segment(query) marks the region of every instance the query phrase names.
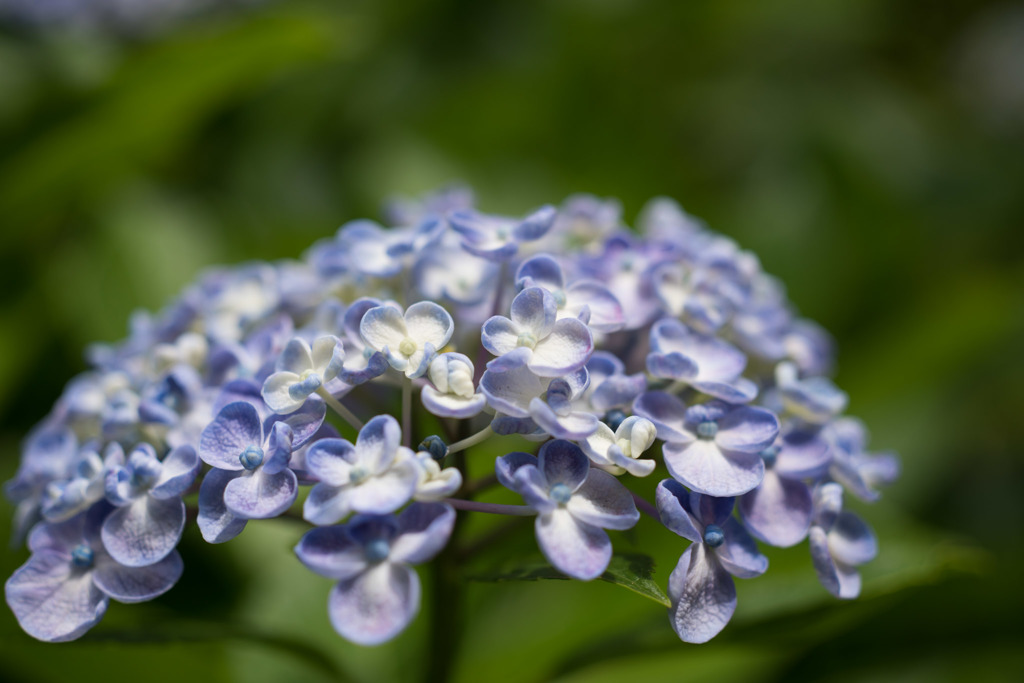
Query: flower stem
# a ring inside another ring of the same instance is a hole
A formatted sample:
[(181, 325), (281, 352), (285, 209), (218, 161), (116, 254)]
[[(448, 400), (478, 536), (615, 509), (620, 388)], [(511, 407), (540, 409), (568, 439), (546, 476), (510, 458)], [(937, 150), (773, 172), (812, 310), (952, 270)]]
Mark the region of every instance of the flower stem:
[(634, 501), (638, 509), (642, 512), (650, 516), (654, 519), (660, 522), (660, 515), (656, 507), (641, 496), (635, 493), (631, 492)]
[(316, 392), (325, 402), (329, 406), (341, 417), (353, 427), (356, 431), (360, 431), (365, 424), (339, 401), (331, 395), (328, 391), (321, 387)]
[(409, 378), (405, 380), (402, 385), (402, 422), (403, 444), (406, 447), (410, 447), (412, 439), (412, 382)]
[(440, 501), (448, 504), (457, 509), (469, 511), (518, 516), (535, 516), (538, 512), (533, 508), (528, 506), (487, 503), (462, 499), (447, 498)]
[(489, 424), (487, 427), (473, 435), (459, 441), (453, 444), (449, 445), (448, 450), (449, 455), (469, 448), (485, 440), (494, 434)]

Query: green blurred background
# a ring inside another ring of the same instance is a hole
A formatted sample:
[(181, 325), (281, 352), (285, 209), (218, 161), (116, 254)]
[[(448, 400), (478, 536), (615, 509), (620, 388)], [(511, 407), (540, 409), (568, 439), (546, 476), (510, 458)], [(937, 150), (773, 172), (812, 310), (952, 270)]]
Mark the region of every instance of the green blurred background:
[[(866, 515), (880, 535), (881, 556), (864, 570), (865, 594), (853, 603), (834, 602), (816, 582), (804, 548), (768, 552), (773, 565), (765, 577), (740, 584), (739, 608), (731, 625), (708, 646), (687, 646), (675, 639), (661, 607), (612, 585), (554, 581), (467, 584), (465, 636), (452, 678), (461, 681), (899, 681), (1018, 680), (1024, 664), (1021, 574), (1024, 347), (1024, 4), (975, 0), (877, 0), (664, 2), (624, 0), (376, 2), (302, 1), (233, 5), (146, 29), (0, 24), (0, 480), (14, 474), (21, 436), (50, 408), (90, 342), (122, 338), (132, 309), (157, 308), (208, 265), (294, 256), (348, 219), (375, 215), (389, 196), (419, 194), (458, 179), (473, 185), (483, 209), (517, 213), (581, 190), (621, 199), (628, 222), (651, 196), (667, 195), (756, 253), (785, 282), (798, 309), (834, 333), (840, 350), (838, 380), (873, 433), (872, 447), (900, 451), (904, 475)], [(344, 643), (329, 627), (324, 604), (330, 583), (303, 570), (289, 551), (304, 527), (276, 520), (254, 525), (230, 545), (206, 546), (191, 527), (184, 540), (185, 576), (177, 588), (153, 604), (111, 607), (103, 623), (75, 644), (46, 646), (21, 633), (8, 609), (0, 610), (0, 678), (13, 681), (156, 681), (420, 681), (431, 635), (429, 574), (424, 612), (406, 635), (371, 651)], [(654, 550), (662, 585), (682, 549), (678, 540), (645, 519), (632, 536), (615, 538), (618, 550)], [(0, 550), (4, 577), (25, 560), (25, 550)], [(505, 549), (510, 557), (532, 545), (528, 523)]]

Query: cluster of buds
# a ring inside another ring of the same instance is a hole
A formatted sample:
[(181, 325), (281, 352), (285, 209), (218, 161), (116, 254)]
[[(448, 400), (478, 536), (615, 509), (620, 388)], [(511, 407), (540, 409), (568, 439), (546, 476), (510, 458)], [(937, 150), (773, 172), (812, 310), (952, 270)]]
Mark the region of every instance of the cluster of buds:
[[(294, 550), (306, 568), (338, 581), (327, 600), (330, 618), (339, 635), (366, 646), (389, 640), (406, 628), (420, 607), (420, 583), (413, 566), (429, 561), (446, 547), (458, 516), (480, 512), (534, 516), (538, 548), (557, 571), (584, 582), (604, 575), (614, 554), (609, 532), (635, 526), (643, 513), (689, 542), (668, 581), (671, 627), (686, 642), (706, 642), (724, 627), (737, 607), (733, 577), (755, 578), (769, 567), (757, 543), (786, 548), (808, 540), (811, 561), (824, 588), (840, 598), (860, 593), (859, 567), (878, 551), (871, 528), (843, 506), (845, 492), (869, 502), (899, 472), (895, 456), (868, 454), (863, 426), (843, 413), (848, 399), (828, 378), (833, 356), (828, 334), (795, 314), (778, 282), (763, 272), (755, 256), (706, 228), (667, 199), (652, 200), (633, 231), (622, 223), (617, 202), (579, 195), (516, 219), (480, 213), (466, 189), (454, 189), (389, 207), (389, 227), (357, 220), (312, 247), (302, 260), (252, 264), (207, 273), (159, 315), (135, 315), (128, 340), (90, 349), (91, 370), (71, 381), (51, 412), (25, 440), (20, 469), (5, 491), (17, 507), (15, 535), (26, 539), (32, 556), (6, 583), (6, 600), (26, 632), (47, 642), (75, 639), (100, 621), (110, 601), (143, 602), (169, 591), (184, 571), (177, 545), (190, 518), (210, 544), (231, 541), (253, 520), (298, 515), (312, 526)], [(494, 458), (494, 435), (519, 435), (520, 450), (501, 453), (487, 482), (469, 482), (459, 463), (475, 457)], [(489, 482), (521, 495), (523, 506), (488, 503), (472, 499)], [(654, 503), (630, 491), (632, 482), (663, 471)], [(414, 433), (413, 425), (440, 425), (444, 434)]]

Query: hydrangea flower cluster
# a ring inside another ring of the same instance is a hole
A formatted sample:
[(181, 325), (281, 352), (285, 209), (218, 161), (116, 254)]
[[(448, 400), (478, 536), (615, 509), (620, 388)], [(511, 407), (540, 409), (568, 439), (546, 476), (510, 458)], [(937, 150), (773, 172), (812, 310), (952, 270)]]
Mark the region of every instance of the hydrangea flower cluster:
[[(636, 526), (643, 511), (680, 541), (680, 558), (668, 581), (671, 625), (684, 642), (707, 642), (727, 624), (736, 608), (735, 578), (756, 578), (769, 568), (758, 544), (785, 547), (807, 541), (811, 563), (825, 589), (839, 598), (854, 598), (861, 588), (857, 567), (876, 555), (876, 540), (868, 525), (843, 505), (845, 493), (870, 502), (899, 472), (894, 455), (868, 453), (862, 423), (843, 415), (847, 398), (828, 378), (833, 352), (826, 332), (795, 315), (778, 282), (762, 271), (755, 256), (688, 216), (672, 200), (656, 199), (643, 210), (636, 232), (624, 226), (616, 202), (583, 195), (512, 218), (477, 211), (468, 190), (455, 189), (390, 207), (388, 227), (356, 220), (311, 248), (302, 260), (252, 264), (208, 272), (159, 315), (135, 315), (127, 341), (90, 350), (91, 370), (71, 381), (53, 410), (25, 440), (20, 469), (5, 491), (17, 507), (15, 536), (27, 539), (31, 557), (6, 583), (6, 599), (26, 632), (47, 642), (74, 639), (99, 622), (110, 600), (136, 603), (170, 590), (184, 569), (177, 547), (190, 514), (208, 543), (230, 542), (250, 522), (289, 514), (313, 525), (294, 548), (298, 560), (314, 572), (338, 580), (327, 601), (331, 622), (342, 637), (368, 646), (390, 640), (410, 623), (420, 607), (420, 581), (414, 568), (446, 549), (459, 514), (489, 513), (534, 516), (538, 548), (557, 571), (584, 582), (604, 575), (613, 556), (614, 532)], [(494, 458), (493, 435), (518, 435), (521, 450), (498, 455), (493, 478), (469, 482), (460, 466), (467, 458)], [(480, 490), (499, 484), (522, 497), (522, 506), (475, 501)], [(660, 473), (653, 504), (630, 490), (633, 482)], [(443, 434), (418, 433), (413, 425), (440, 425)]]

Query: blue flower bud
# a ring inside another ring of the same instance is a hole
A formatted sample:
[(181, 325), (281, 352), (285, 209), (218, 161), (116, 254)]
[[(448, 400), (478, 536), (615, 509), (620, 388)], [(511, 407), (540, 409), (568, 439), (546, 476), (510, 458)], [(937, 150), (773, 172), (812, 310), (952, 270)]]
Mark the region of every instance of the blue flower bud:
[(388, 558), (390, 551), (390, 543), (385, 539), (379, 538), (368, 542), (364, 547), (364, 554), (368, 561), (372, 563), (378, 563)]
[(550, 488), (549, 494), (552, 500), (561, 505), (566, 505), (572, 496), (572, 491), (569, 486), (563, 483), (559, 483)]
[(262, 464), (264, 457), (264, 452), (261, 447), (253, 446), (249, 446), (239, 455), (239, 459), (243, 467), (247, 470), (254, 470)]
[(716, 422), (708, 420), (709, 421), (704, 421), (698, 424), (696, 431), (698, 436), (702, 439), (709, 440), (714, 439), (718, 432), (718, 426)]
[(626, 418), (628, 416), (621, 410), (615, 409), (608, 412), (603, 420), (614, 433)]
[(88, 568), (92, 566), (94, 561), (94, 552), (89, 546), (83, 543), (75, 547), (71, 553), (73, 566), (81, 568)]
[(718, 548), (725, 542), (725, 538), (722, 528), (714, 524), (710, 524), (706, 526), (703, 538), (705, 543), (712, 548)]
[(779, 451), (779, 447), (772, 445), (761, 451), (760, 455), (766, 467), (771, 467), (775, 464)]
[(428, 452), (434, 460), (440, 462), (448, 455), (448, 445), (437, 435), (431, 435), (424, 439), (418, 446), (418, 450)]

